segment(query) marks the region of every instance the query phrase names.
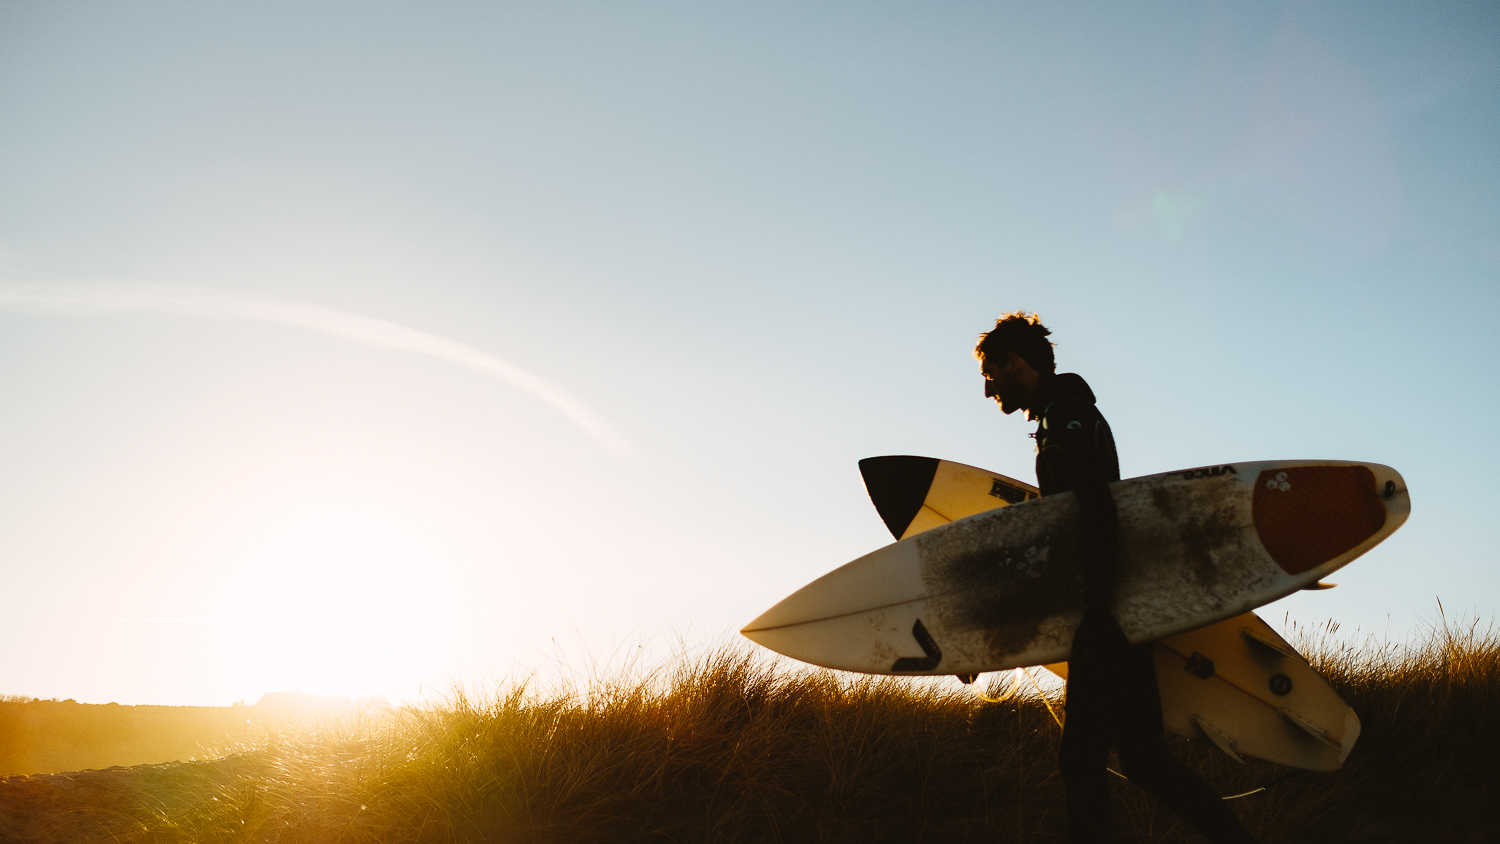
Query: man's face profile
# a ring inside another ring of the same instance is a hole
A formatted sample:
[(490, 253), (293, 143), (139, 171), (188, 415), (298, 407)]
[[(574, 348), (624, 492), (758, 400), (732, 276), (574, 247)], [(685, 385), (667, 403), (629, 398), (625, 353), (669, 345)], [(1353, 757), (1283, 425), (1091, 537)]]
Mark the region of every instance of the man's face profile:
[(1036, 382), (1036, 373), (1020, 356), (1010, 351), (1003, 357), (987, 357), (981, 360), (981, 372), (985, 379), (985, 395), (998, 403), (1005, 414), (1011, 414), (1018, 410), (1026, 409), (1026, 403)]

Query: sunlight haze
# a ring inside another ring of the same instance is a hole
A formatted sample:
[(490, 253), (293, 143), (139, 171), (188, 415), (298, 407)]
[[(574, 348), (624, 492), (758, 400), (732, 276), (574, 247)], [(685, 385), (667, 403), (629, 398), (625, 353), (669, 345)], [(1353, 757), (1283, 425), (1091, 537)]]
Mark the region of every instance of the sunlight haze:
[(943, 457), (1034, 481), (1031, 426), (987, 403), (971, 348), (1002, 310), (1037, 310), (1054, 333), (1059, 369), (1086, 376), (1115, 432), (1125, 477), (1253, 459), (1341, 458), (1393, 465), (1411, 485), (1412, 518), (1396, 535), (1332, 577), (1339, 589), (1297, 595), (1258, 610), (1277, 629), (1287, 618), (1400, 641), (1438, 615), (1491, 620), (1500, 608), (1495, 362), (1500, 356), (1500, 14), (1495, 4), (1217, 3), (1102, 4), (47, 3), (0, 5), (0, 631), (0, 693), (98, 702), (223, 705), (280, 690), (400, 699), (732, 642), (745, 623), (806, 582), (891, 540), (860, 484), (858, 459), (888, 453)]

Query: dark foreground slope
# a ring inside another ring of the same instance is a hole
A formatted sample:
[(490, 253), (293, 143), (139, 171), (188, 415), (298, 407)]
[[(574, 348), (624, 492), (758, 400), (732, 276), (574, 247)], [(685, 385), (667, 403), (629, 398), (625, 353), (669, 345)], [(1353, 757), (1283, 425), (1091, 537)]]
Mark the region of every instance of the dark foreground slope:
[[(1062, 841), (1062, 792), (1054, 761), (1059, 733), (1045, 702), (1034, 695), (988, 704), (944, 682), (882, 681), (778, 668), (738, 652), (683, 663), (674, 676), (598, 686), (584, 697), (530, 695), (522, 689), (483, 703), (461, 697), (446, 707), (395, 712), (387, 719), (270, 738), (221, 761), (0, 780), (0, 841), (458, 842), (721, 841)], [(1363, 736), (1342, 771), (1299, 775), (1264, 763), (1237, 764), (1213, 749), (1176, 741), (1175, 751), (1227, 795), (1272, 786), (1232, 802), (1249, 827), (1268, 841), (1500, 841), (1500, 780), (1494, 760), (1500, 745), (1500, 639), (1444, 628), (1418, 648), (1313, 650), (1318, 665), (1363, 718)], [(1197, 841), (1128, 782), (1115, 781), (1118, 841)]]

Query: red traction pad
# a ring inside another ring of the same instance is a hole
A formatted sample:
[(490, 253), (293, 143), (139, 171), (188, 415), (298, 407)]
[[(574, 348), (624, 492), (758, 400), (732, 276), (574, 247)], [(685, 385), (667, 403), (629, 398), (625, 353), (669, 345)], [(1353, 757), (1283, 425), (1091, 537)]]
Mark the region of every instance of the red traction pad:
[(1262, 471), (1257, 479), (1253, 497), (1253, 522), (1260, 540), (1277, 564), (1289, 574), (1297, 575), (1317, 567), (1345, 553), (1379, 531), (1385, 525), (1386, 509), (1379, 496), (1373, 472), (1366, 466), (1306, 466)]

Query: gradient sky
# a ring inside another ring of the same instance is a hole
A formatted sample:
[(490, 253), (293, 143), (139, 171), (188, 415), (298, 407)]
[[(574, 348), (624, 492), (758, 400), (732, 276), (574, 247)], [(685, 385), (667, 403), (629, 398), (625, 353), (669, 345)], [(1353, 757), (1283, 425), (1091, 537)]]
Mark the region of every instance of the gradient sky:
[(1114, 427), (1126, 476), (1261, 458), (1345, 458), (1390, 463), (1410, 482), (1414, 516), (1395, 537), (1337, 575), (1339, 589), (1287, 598), (1261, 614), (1403, 640), (1438, 615), (1492, 620), (1500, 607), (1496, 364), (1500, 341), (1500, 8), (1492, 3), (1039, 4), (793, 3), (67, 3), (0, 4), (0, 692), (101, 702), (221, 705), (280, 689), (392, 697), (718, 642), (804, 582), (889, 541), (856, 473), (858, 458), (895, 452), (946, 457), (1032, 480), (1030, 426), (986, 403), (970, 348), (1001, 310), (1037, 309), (1054, 331), (1060, 368), (1085, 375)]

